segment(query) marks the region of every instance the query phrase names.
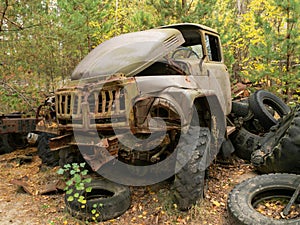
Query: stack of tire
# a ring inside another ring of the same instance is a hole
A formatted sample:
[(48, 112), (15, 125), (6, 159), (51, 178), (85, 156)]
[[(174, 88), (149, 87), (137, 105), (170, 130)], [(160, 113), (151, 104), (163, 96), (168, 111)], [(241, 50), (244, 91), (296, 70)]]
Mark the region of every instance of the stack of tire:
[[(242, 121), (240, 126), (237, 125), (238, 128), (236, 132), (231, 135), (230, 138), (235, 148), (236, 154), (241, 158), (246, 160), (250, 160), (252, 152), (257, 149), (260, 144), (264, 134), (268, 133), (273, 126), (279, 123), (281, 119), (290, 113), (290, 109), (280, 98), (273, 94), (269, 92), (262, 90), (258, 90), (247, 99), (241, 102), (232, 102), (232, 113), (236, 120)], [(275, 112), (280, 119), (274, 117)]]
[[(255, 209), (258, 204), (266, 200), (275, 199), (285, 199), (289, 201), (296, 194), (300, 184), (300, 104), (291, 110), (278, 98), (272, 94), (264, 91), (258, 91), (249, 98), (248, 105), (250, 113), (244, 114), (244, 118), (252, 113), (253, 118), (257, 119), (265, 132), (259, 135), (244, 128), (239, 130), (232, 141), (236, 148), (237, 153), (243, 158), (251, 161), (258, 172), (267, 174), (254, 177), (244, 181), (236, 186), (229, 194), (227, 206), (228, 210), (228, 218), (231, 224), (248, 225), (265, 224), (267, 225), (300, 224), (300, 215), (288, 219), (281, 213), (282, 219), (277, 219), (263, 215)], [(272, 114), (267, 107), (270, 106), (280, 115), (280, 120), (275, 120)], [(298, 194), (295, 199), (294, 204), (300, 204), (300, 198)]]
[(261, 145), (252, 153), (251, 158), (252, 163), (260, 173), (293, 173), (300, 174), (300, 105), (298, 105), (275, 126), (272, 127), (270, 131), (262, 137), (261, 141)]

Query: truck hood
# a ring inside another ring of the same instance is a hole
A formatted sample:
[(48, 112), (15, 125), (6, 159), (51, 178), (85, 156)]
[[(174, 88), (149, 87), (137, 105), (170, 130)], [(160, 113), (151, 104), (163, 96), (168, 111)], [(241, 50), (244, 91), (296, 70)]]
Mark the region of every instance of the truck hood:
[(78, 65), (73, 72), (71, 78), (73, 80), (85, 79), (97, 77), (101, 80), (108, 76), (117, 73), (122, 73), (128, 76), (133, 76), (140, 72), (162, 58), (182, 44), (184, 43), (184, 39), (181, 33), (177, 29), (169, 28), (164, 29), (154, 29), (143, 31), (124, 34), (113, 38), (104, 42), (91, 51)]

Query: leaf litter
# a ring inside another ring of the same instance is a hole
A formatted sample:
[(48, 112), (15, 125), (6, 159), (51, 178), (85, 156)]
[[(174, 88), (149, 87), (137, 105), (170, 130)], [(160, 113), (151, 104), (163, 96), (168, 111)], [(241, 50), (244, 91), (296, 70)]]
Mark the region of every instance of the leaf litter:
[[(28, 224), (33, 225), (37, 224), (56, 225), (64, 224), (77, 225), (86, 224), (85, 222), (75, 219), (66, 212), (63, 192), (57, 187), (61, 178), (57, 173), (58, 167), (51, 168), (43, 165), (40, 159), (37, 155), (36, 148), (31, 147), (0, 156), (0, 194), (0, 224)], [(154, 185), (143, 187), (130, 187), (132, 197), (131, 207), (120, 217), (100, 223), (105, 225), (112, 224), (118, 225), (127, 224), (137, 225), (172, 224), (189, 224), (218, 225), (227, 224), (227, 220), (226, 203), (228, 194), (235, 185), (250, 176), (254, 176), (253, 169), (249, 164), (242, 160), (234, 157), (230, 164), (222, 164), (215, 162), (210, 166), (204, 194), (204, 199), (200, 201), (188, 211), (184, 212), (179, 211), (172, 200), (172, 182), (169, 180)], [(42, 191), (47, 187), (52, 190), (46, 195)], [(31, 159), (24, 160), (24, 156), (30, 156)]]

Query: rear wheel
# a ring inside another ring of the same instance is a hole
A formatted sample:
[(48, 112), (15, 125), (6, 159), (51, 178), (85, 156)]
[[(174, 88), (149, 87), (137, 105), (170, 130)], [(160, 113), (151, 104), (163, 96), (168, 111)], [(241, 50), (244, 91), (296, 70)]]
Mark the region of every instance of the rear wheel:
[(14, 149), (18, 149), (25, 148), (28, 144), (26, 137), (27, 137), (27, 133), (10, 133), (7, 138), (8, 140), (8, 144)]
[(13, 151), (13, 148), (9, 145), (8, 140), (8, 134), (1, 134), (0, 137), (0, 154), (2, 154), (9, 153)]

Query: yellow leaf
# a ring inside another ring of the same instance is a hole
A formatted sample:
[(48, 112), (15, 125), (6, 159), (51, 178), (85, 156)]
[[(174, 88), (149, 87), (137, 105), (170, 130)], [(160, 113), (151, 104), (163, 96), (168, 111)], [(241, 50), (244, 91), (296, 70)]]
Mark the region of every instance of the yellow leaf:
[(217, 201), (212, 201), (212, 202), (215, 206), (220, 207), (220, 203)]

